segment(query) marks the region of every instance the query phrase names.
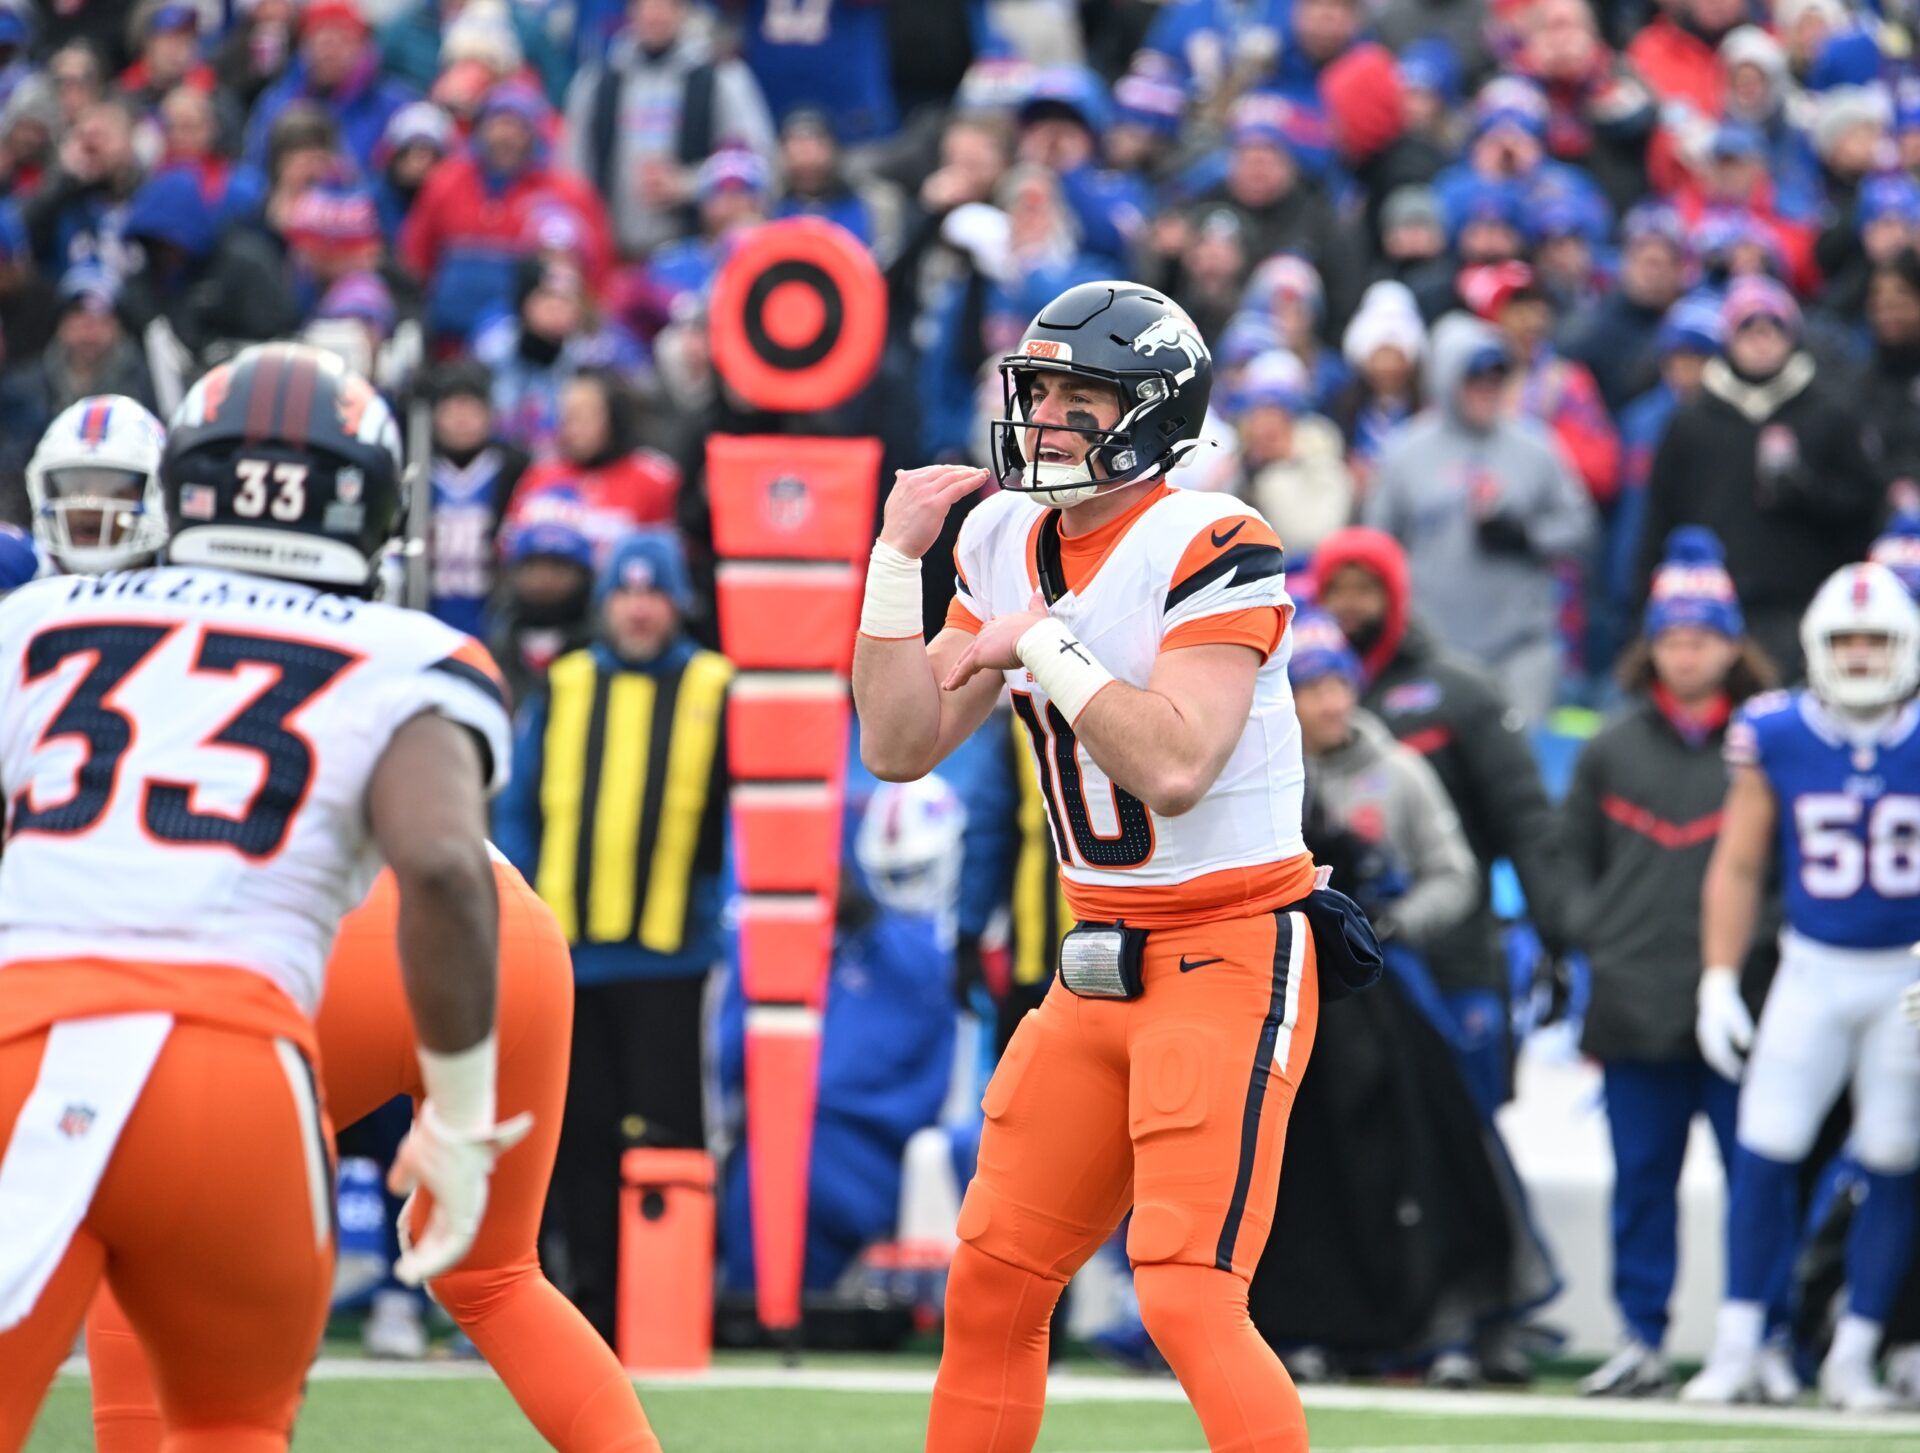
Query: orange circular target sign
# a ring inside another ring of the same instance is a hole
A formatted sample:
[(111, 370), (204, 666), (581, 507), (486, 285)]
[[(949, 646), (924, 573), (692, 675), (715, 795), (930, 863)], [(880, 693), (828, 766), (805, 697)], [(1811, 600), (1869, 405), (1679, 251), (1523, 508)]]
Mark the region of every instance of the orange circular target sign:
[(749, 404), (764, 409), (801, 413), (833, 408), (847, 400), (871, 379), (883, 346), (887, 315), (885, 286), (880, 271), (865, 248), (845, 228), (818, 218), (797, 218), (761, 225), (736, 249), (716, 278), (710, 310), (710, 334), (714, 363), (725, 382)]

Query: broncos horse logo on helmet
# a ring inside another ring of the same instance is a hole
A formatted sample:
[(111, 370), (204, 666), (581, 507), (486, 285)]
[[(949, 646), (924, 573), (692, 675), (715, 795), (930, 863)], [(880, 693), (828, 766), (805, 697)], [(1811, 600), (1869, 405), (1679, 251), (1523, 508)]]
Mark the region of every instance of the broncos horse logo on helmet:
[(1157, 320), (1133, 340), (1133, 350), (1142, 356), (1151, 356), (1165, 349), (1177, 350), (1187, 357), (1189, 371), (1197, 368), (1204, 359), (1210, 362), (1210, 354), (1191, 323), (1183, 317), (1167, 316)]
[(362, 595), (372, 590), (376, 561), (401, 518), (403, 484), (400, 430), (390, 408), (373, 387), (333, 355), (305, 344), (276, 343), (253, 346), (200, 378), (177, 410), (159, 471), (171, 527), (167, 548), (169, 563), (234, 569)]
[[(1128, 281), (1083, 283), (1059, 295), (1032, 320), (1016, 350), (1001, 359), (1004, 413), (990, 425), (993, 463), (1002, 487), (1053, 505), (1069, 505), (1122, 486), (1168, 473), (1196, 445), (1206, 414), (1212, 381), (1212, 357), (1189, 315), (1162, 293)], [(1120, 417), (1111, 428), (1031, 421), (1034, 378), (1041, 372), (1076, 374), (1114, 387), (1120, 396)], [(1085, 458), (1072, 464), (1041, 459), (1040, 435), (1072, 434), (1088, 440)]]

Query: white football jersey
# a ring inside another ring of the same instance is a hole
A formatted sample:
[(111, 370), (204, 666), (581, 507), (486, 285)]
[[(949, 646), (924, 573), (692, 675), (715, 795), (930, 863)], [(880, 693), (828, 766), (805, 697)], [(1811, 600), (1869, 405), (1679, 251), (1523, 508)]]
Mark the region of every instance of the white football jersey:
[(81, 958), (238, 967), (266, 976), (308, 1017), (320, 1001), (325, 964), (340, 916), (362, 898), (378, 866), (365, 809), (370, 776), (396, 729), (421, 711), (436, 711), (476, 732), (485, 744), (496, 789), (510, 760), (510, 721), (496, 670), (478, 643), (424, 614), (222, 570), (166, 567), (101, 576), (53, 578), (23, 587), (0, 604), (0, 772), (8, 829), (0, 870), (0, 980), (10, 963)]
[[(1024, 666), (1005, 673), (1014, 711), (1032, 746), (1052, 821), (1065, 895), (1079, 919), (1156, 926), (1265, 912), (1309, 893), (1313, 871), (1301, 831), (1304, 776), (1299, 730), (1286, 670), (1291, 650), (1291, 612), (1280, 542), (1258, 512), (1231, 496), (1162, 487), (1134, 511), (1082, 541), (1062, 540), (1061, 584), (1074, 584), (1050, 609), (1119, 681), (1145, 689), (1161, 650), (1217, 642), (1246, 644), (1263, 653), (1250, 714), (1225, 768), (1199, 805), (1177, 818), (1163, 817), (1110, 781)], [(994, 616), (1028, 610), (1037, 589), (1047, 507), (1005, 490), (981, 503), (965, 520), (956, 545), (957, 593), (948, 623), (972, 630)]]

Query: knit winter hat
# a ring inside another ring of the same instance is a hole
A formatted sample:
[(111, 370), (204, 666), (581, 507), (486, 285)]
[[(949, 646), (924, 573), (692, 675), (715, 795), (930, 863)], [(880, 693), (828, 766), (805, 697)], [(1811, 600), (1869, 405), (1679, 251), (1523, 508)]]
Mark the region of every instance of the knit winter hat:
[(1280, 408), (1291, 414), (1300, 414), (1311, 409), (1312, 394), (1311, 380), (1304, 365), (1293, 352), (1282, 348), (1261, 353), (1248, 366), (1230, 400), (1233, 414), (1237, 417), (1253, 408), (1265, 406)]
[(1404, 99), (1394, 57), (1386, 48), (1373, 42), (1356, 45), (1323, 70), (1319, 83), (1322, 100), (1331, 120), (1337, 147), (1349, 159), (1364, 161), (1391, 146), (1405, 130)]
[(668, 596), (682, 612), (692, 606), (692, 589), (685, 554), (677, 533), (665, 528), (649, 528), (634, 531), (617, 542), (599, 573), (594, 586), (594, 604), (597, 609), (613, 591), (630, 589), (658, 591)]
[(1891, 126), (1891, 107), (1885, 94), (1877, 87), (1847, 85), (1834, 88), (1821, 99), (1812, 132), (1816, 153), (1824, 160), (1829, 158), (1846, 134), (1858, 127), (1871, 125), (1887, 128)]
[(1361, 682), (1361, 665), (1336, 621), (1329, 615), (1314, 608), (1303, 608), (1297, 611), (1292, 624), (1293, 648), (1288, 667), (1289, 682), (1295, 690), (1331, 674), (1341, 675), (1356, 690)]
[(1904, 511), (1890, 519), (1885, 531), (1870, 547), (1868, 560), (1889, 567), (1915, 599), (1920, 599), (1920, 512)]
[(1720, 309), (1707, 299), (1688, 297), (1674, 304), (1665, 315), (1656, 336), (1656, 351), (1663, 358), (1678, 352), (1692, 352), (1711, 356), (1720, 353), (1723, 341)]
[(1744, 621), (1731, 577), (1726, 568), (1721, 543), (1711, 530), (1698, 526), (1682, 526), (1672, 531), (1667, 538), (1666, 557), (1654, 573), (1644, 620), (1644, 633), (1650, 638), (1678, 625), (1700, 626), (1738, 641), (1745, 633)]
[(1417, 363), (1424, 354), (1427, 330), (1411, 290), (1398, 281), (1384, 280), (1369, 286), (1345, 332), (1342, 348), (1344, 358), (1357, 369), (1381, 347), (1397, 347), (1411, 363)]
[(1725, 337), (1730, 338), (1756, 316), (1773, 319), (1791, 336), (1798, 338), (1802, 320), (1798, 305), (1786, 287), (1768, 276), (1746, 276), (1735, 280), (1728, 288), (1721, 310), (1721, 320)]

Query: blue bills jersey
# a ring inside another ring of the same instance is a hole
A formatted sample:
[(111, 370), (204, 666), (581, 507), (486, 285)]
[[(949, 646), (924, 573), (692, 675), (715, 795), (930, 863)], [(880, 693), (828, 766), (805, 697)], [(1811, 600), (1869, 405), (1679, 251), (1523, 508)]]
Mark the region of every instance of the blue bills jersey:
[(1766, 693), (1746, 703), (1728, 730), (1725, 752), (1730, 764), (1755, 766), (1766, 776), (1778, 803), (1778, 841), (1787, 924), (1801, 935), (1837, 947), (1872, 949), (1898, 947), (1920, 940), (1920, 729), (1920, 707), (1910, 701), (1870, 735), (1821, 705), (1808, 691)]

